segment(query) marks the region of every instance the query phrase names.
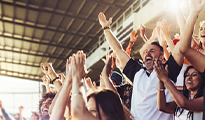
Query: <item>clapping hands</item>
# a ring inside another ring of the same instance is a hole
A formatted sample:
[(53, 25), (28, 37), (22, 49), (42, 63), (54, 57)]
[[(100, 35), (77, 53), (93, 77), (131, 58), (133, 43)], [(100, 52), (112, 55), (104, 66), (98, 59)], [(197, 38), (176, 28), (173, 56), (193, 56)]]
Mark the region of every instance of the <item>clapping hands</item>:
[(168, 80), (168, 65), (165, 66), (165, 69), (161, 61), (157, 60), (155, 60), (154, 63), (154, 69), (157, 75), (157, 76), (159, 79), (160, 80), (164, 82), (167, 80)]
[(82, 52), (84, 51), (78, 51), (77, 53), (72, 55), (71, 62), (71, 70), (72, 78), (74, 78), (78, 80), (82, 80), (82, 78), (84, 78), (88, 73), (88, 72), (85, 66), (86, 55)]

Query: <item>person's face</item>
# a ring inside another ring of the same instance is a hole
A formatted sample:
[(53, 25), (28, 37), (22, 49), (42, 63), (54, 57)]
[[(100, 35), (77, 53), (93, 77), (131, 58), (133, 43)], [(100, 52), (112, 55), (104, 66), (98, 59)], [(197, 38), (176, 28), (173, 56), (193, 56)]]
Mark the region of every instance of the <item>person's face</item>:
[(205, 42), (205, 22), (203, 22), (199, 29), (199, 38), (202, 43)]
[[(87, 108), (90, 113), (97, 118), (99, 118), (96, 106), (96, 102), (94, 98), (92, 96), (87, 103)], [(107, 120), (108, 118), (102, 110), (100, 106), (99, 105), (99, 109), (102, 120)]]
[(41, 107), (41, 112), (42, 118), (46, 118), (49, 117), (48, 111), (53, 99), (54, 98), (47, 98), (43, 103)]
[(144, 55), (143, 60), (147, 70), (153, 70), (154, 60), (160, 59), (158, 60), (162, 61), (163, 54), (162, 56), (160, 53), (160, 48), (158, 46), (154, 45), (150, 45), (146, 50)]
[(199, 87), (200, 87), (201, 77), (197, 70), (196, 70), (193, 68), (191, 68), (191, 70), (190, 68), (185, 76), (185, 84), (187, 88), (187, 90), (192, 91), (198, 91)]

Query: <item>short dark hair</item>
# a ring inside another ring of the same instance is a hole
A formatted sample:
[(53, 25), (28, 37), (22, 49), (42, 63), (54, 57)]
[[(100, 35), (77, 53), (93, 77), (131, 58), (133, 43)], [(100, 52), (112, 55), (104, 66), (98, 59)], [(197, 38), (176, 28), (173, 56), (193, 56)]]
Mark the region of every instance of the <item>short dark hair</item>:
[(155, 45), (159, 47), (160, 49), (161, 54), (164, 55), (164, 51), (162, 46), (157, 42), (156, 43), (155, 41), (151, 43), (151, 45)]
[(41, 116), (41, 108), (43, 104), (44, 101), (48, 98), (54, 98), (56, 94), (56, 92), (48, 92), (44, 94), (43, 93), (42, 99), (39, 100), (39, 112)]

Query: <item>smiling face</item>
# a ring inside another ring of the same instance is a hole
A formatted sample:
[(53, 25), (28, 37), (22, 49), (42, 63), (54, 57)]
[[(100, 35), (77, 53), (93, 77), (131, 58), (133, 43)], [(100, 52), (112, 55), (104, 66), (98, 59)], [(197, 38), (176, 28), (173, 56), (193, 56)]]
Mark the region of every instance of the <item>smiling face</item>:
[(191, 67), (185, 75), (185, 84), (187, 88), (187, 90), (192, 91), (198, 91), (199, 87), (200, 89), (201, 77), (199, 73), (196, 69), (192, 68)]
[(146, 50), (144, 55), (143, 60), (147, 70), (150, 72), (152, 72), (154, 64), (154, 60), (160, 59), (158, 60), (162, 61), (163, 60), (163, 56), (160, 52), (160, 48), (158, 46), (154, 45), (151, 44)]
[(44, 101), (43, 102), (41, 108), (41, 114), (42, 118), (46, 119), (50, 117), (49, 116), (48, 111), (53, 99), (54, 98), (48, 98)]
[[(91, 97), (88, 101), (87, 104), (87, 108), (90, 113), (97, 118), (99, 118), (96, 106), (96, 102), (94, 98), (95, 97)], [(100, 115), (102, 120), (108, 120), (108, 118), (102, 110), (102, 109), (99, 104), (99, 109)]]
[(205, 41), (205, 21), (203, 21), (200, 23), (199, 34), (199, 38), (202, 43), (204, 43)]

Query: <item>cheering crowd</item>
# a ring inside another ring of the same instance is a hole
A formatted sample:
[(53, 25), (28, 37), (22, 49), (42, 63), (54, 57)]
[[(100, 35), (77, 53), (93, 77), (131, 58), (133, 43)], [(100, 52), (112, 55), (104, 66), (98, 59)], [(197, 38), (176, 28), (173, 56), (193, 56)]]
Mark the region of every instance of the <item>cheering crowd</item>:
[[(201, 21), (198, 35), (193, 34), (195, 24), (198, 17), (205, 4), (205, 0), (189, 0), (190, 10), (189, 17), (185, 19), (178, 5), (176, 9), (176, 17), (180, 30), (180, 34), (176, 34), (175, 38), (173, 41), (170, 36), (171, 29), (166, 20), (164, 20), (157, 22), (150, 38), (146, 38), (146, 28), (144, 25), (140, 25), (140, 36), (145, 43), (140, 50), (140, 53), (142, 60), (134, 59), (130, 56), (131, 50), (133, 45), (138, 38), (136, 29), (131, 32), (129, 44), (125, 51), (118, 40), (113, 34), (110, 28), (112, 21), (112, 19), (107, 20), (105, 16), (101, 11), (98, 16), (100, 25), (101, 25), (106, 39), (113, 52), (106, 54), (106, 59), (103, 60), (105, 64), (100, 76), (100, 85), (96, 85), (96, 83), (89, 78), (85, 78), (88, 73), (85, 65), (86, 61), (86, 56), (83, 51), (79, 51), (71, 56), (67, 59), (66, 66), (66, 70), (65, 74), (57, 74), (51, 63), (41, 63), (41, 69), (45, 75), (41, 78), (45, 84), (47, 91), (39, 102), (39, 113), (33, 113), (35, 118), (35, 120), (174, 120), (205, 120), (205, 115), (203, 115), (203, 108), (205, 113), (205, 109), (203, 103), (203, 93), (205, 85), (205, 21)], [(8, 115), (2, 106), (0, 101), (0, 107), (4, 116), (4, 119), (8, 120), (15, 119)], [(116, 67), (122, 72), (120, 73), (112, 70)], [(50, 83), (54, 84), (56, 89), (54, 90), (50, 87)], [(23, 117), (19, 117), (18, 120), (23, 120)]]

